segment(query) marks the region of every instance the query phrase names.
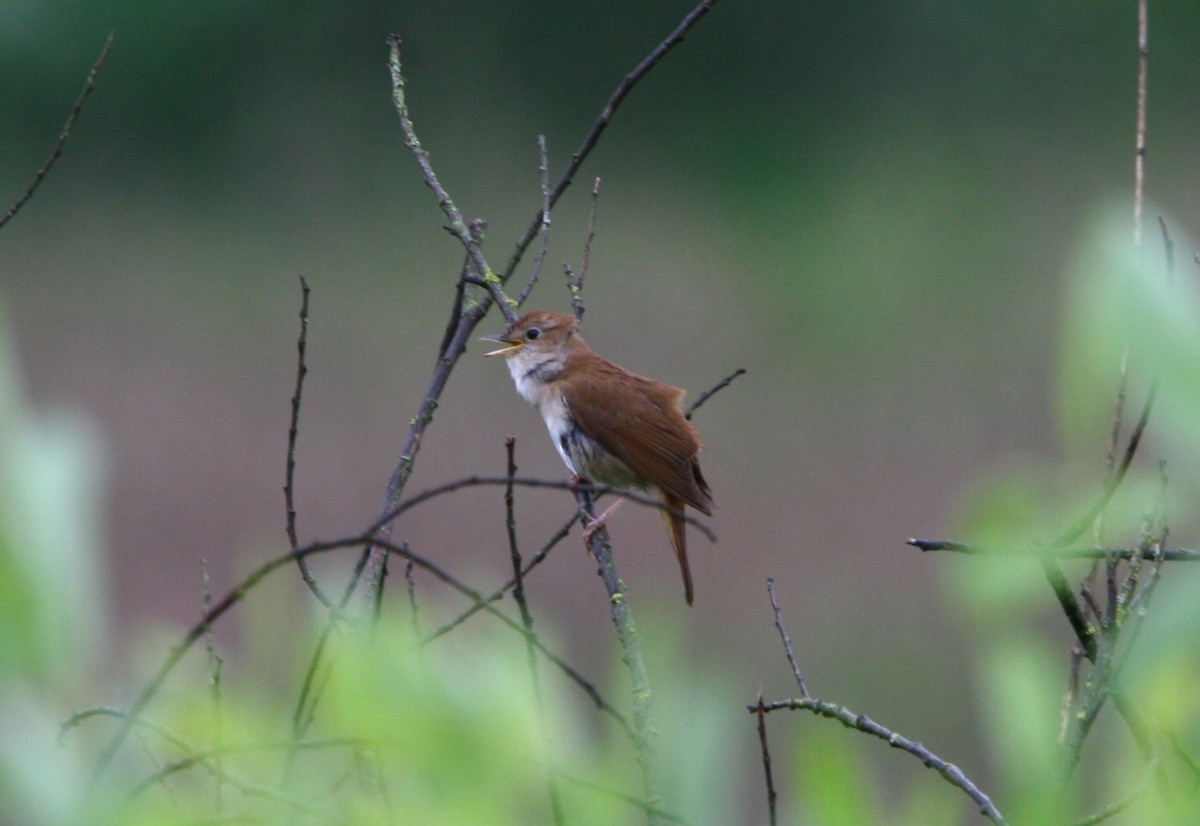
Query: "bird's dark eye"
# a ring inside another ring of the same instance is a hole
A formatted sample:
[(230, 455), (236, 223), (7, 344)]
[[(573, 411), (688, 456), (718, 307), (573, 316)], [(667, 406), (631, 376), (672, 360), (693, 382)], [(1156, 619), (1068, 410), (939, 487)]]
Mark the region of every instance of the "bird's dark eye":
[(540, 330), (535, 327), (529, 329), (526, 333), (526, 338), (531, 341), (537, 339), (540, 334)]

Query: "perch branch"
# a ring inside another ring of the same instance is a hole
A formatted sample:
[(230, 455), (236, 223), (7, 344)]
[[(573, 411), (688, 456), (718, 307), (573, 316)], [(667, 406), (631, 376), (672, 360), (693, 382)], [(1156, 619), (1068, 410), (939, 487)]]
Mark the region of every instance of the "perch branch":
[[(633, 741), (642, 775), (646, 800), (656, 806), (660, 801), (656, 777), (657, 772), (654, 739), (656, 731), (651, 712), (652, 690), (641, 649), (640, 640), (624, 583), (620, 579), (616, 569), (606, 527), (602, 526), (587, 539), (588, 549), (598, 565), (598, 573), (609, 597), (610, 615), (622, 649), (622, 658), (630, 677), (632, 692), (631, 708)], [(592, 489), (580, 484), (576, 490), (576, 497), (581, 511), (592, 517), (593, 513)], [(659, 819), (652, 813), (648, 813), (648, 823), (655, 824)]]

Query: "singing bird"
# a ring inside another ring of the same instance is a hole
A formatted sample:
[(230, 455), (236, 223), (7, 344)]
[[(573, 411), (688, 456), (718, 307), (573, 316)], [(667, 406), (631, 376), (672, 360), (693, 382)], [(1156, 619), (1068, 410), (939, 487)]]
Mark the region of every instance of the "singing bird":
[[(505, 333), (484, 338), (508, 345), (485, 355), (504, 355), (518, 392), (540, 410), (559, 455), (573, 474), (594, 483), (621, 489), (656, 489), (667, 508), (660, 510), (681, 569), (687, 604), (693, 604), (693, 585), (687, 554), (683, 509), (686, 505), (711, 516), (714, 504), (697, 459), (702, 443), (696, 430), (685, 417), (680, 405), (684, 390), (629, 372), (596, 354), (583, 340), (576, 317), (548, 311), (534, 311), (517, 320)], [(588, 529), (594, 529), (623, 500), (619, 500)]]

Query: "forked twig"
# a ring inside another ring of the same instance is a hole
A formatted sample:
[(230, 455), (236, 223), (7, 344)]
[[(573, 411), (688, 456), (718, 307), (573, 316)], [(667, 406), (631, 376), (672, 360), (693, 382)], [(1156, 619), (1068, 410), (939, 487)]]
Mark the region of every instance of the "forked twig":
[[(998, 824), (1007, 823), (989, 797), (956, 766), (943, 760), (923, 745), (915, 742), (877, 723), (864, 715), (854, 713), (845, 707), (809, 696), (806, 685), (800, 674), (787, 632), (784, 627), (773, 584), (773, 579), (768, 579), (768, 587), (773, 613), (784, 644), (786, 653), (800, 686), (803, 697), (764, 704), (761, 691), (756, 703), (747, 706), (747, 710), (758, 717), (768, 783), (769, 794), (773, 792), (762, 719), (766, 712), (782, 709), (806, 710), (818, 715), (839, 721), (845, 726), (874, 736), (885, 741), (891, 746), (907, 752), (919, 758), (926, 766), (939, 772), (946, 780), (966, 793), (979, 807), (981, 813)], [(775, 804), (772, 798), (772, 813)]]
[[(566, 189), (570, 186), (576, 173), (590, 154), (620, 105), (637, 84), (670, 50), (683, 41), (686, 35), (715, 4), (718, 0), (703, 0), (689, 12), (669, 35), (626, 75), (611, 95), (579, 147), (572, 155), (566, 168), (551, 191), (550, 204), (552, 208)], [(519, 241), (501, 276), (502, 281), (506, 281), (516, 269), (527, 248), (540, 229), (540, 210)]]
[[(764, 713), (781, 709), (806, 710), (820, 716), (835, 720), (848, 728), (863, 732), (886, 742), (891, 746), (917, 757), (923, 764), (939, 773), (950, 783), (964, 792), (975, 802), (982, 814), (997, 824), (1007, 823), (991, 799), (955, 765), (944, 760), (923, 745), (901, 735), (876, 722), (865, 715), (855, 713), (843, 706), (813, 698), (795, 698), (765, 704), (761, 707)], [(746, 706), (753, 715), (759, 713), (759, 702)]]

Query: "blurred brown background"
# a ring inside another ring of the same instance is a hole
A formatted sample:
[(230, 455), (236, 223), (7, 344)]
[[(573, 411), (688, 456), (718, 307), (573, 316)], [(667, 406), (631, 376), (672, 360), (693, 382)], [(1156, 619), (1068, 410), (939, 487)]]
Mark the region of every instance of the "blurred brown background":
[[(903, 540), (953, 532), (955, 507), (973, 483), (1015, 458), (1056, 455), (1053, 397), (1062, 272), (1082, 224), (1096, 204), (1132, 196), (1135, 57), (1133, 3), (741, 3), (725, 0), (630, 96), (554, 216), (550, 256), (531, 305), (566, 309), (561, 262), (579, 263), (592, 177), (604, 178), (584, 329), (595, 349), (626, 367), (700, 392), (739, 366), (749, 371), (697, 414), (717, 506), (715, 547), (692, 532), (697, 607), (685, 609), (675, 564), (655, 514), (627, 506), (613, 527), (619, 562), (637, 605), (679, 627), (689, 662), (730, 704), (731, 751), (753, 773), (755, 740), (740, 703), (795, 693), (772, 624), (763, 581), (773, 575), (813, 691), (869, 713), (980, 773), (970, 640), (938, 585), (941, 572), (966, 561), (922, 556)], [(196, 618), (202, 557), (219, 592), (255, 563), (285, 549), (282, 485), (301, 275), (313, 286), (307, 384), (298, 453), (297, 500), (301, 540), (353, 533), (374, 519), (408, 422), (424, 392), (462, 256), (403, 143), (391, 103), (384, 36), (401, 34), (413, 117), (441, 178), (467, 216), (488, 218), (487, 255), (500, 266), (538, 207), (536, 135), (547, 135), (554, 178), (618, 82), (684, 15), (688, 3), (138, 3), (8, 2), (0, 26), (0, 110), (5, 124), (0, 189), (14, 200), (43, 159), (110, 27), (117, 45), (58, 168), (0, 239), (0, 290), (35, 401), (87, 412), (107, 441), (108, 568), (117, 614), (116, 662), (147, 627)], [(537, 415), (515, 394), (504, 366), (477, 357), (483, 345), (462, 360), (425, 442), (409, 492), (469, 474), (501, 474), (506, 434), (515, 434), (521, 473), (561, 480), (565, 473)], [(1196, 4), (1178, 1), (1153, 4), (1149, 192), (1178, 218), (1196, 214)], [(395, 533), (482, 590), (508, 576), (499, 490), (472, 490), (414, 512)], [(607, 608), (594, 568), (573, 536), (529, 584), (532, 605), (569, 659), (600, 675), (612, 657)], [(522, 537), (531, 552), (572, 507), (563, 493), (525, 492), (517, 500)], [(280, 627), (316, 611), (298, 578), (280, 577)], [(420, 580), (427, 623), (462, 604)], [(316, 566), (333, 588), (351, 564), (342, 556)], [(907, 777), (921, 769), (877, 752), (883, 772)], [(241, 646), (236, 620), (221, 630), (225, 645)], [(662, 686), (665, 703), (688, 686)]]

